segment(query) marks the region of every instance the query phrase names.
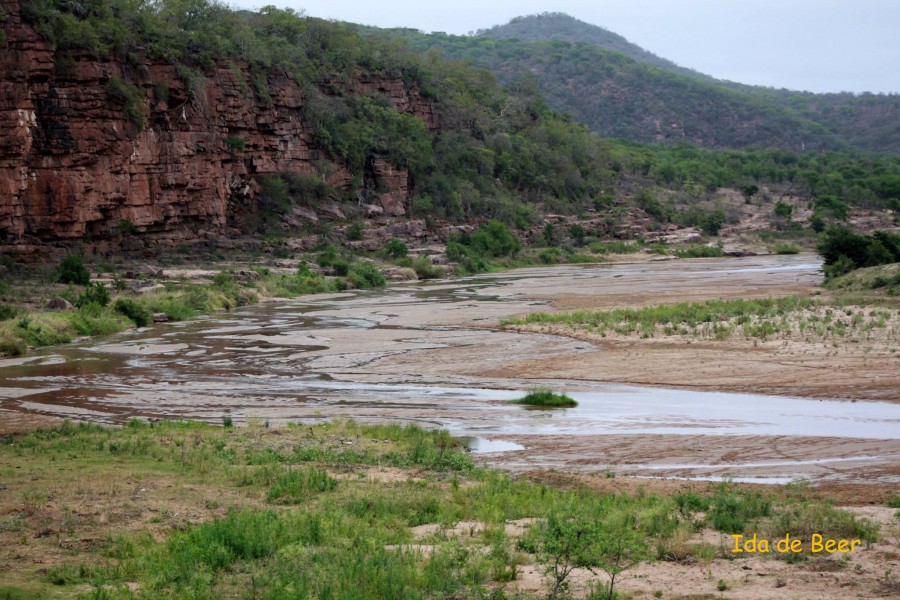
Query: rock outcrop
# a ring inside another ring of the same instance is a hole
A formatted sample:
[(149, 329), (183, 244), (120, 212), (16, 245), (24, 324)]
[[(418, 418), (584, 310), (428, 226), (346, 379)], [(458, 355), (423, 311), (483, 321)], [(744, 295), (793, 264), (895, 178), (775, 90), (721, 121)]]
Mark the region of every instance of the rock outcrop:
[[(252, 203), (260, 188), (259, 177), (282, 172), (317, 174), (327, 171), (329, 184), (348, 190), (355, 179), (345, 166), (329, 160), (315, 145), (311, 129), (302, 119), (303, 94), (297, 83), (286, 75), (268, 74), (269, 99), (261, 100), (245, 83), (252, 80), (245, 64), (222, 61), (200, 79), (187, 85), (172, 65), (158, 60), (135, 65), (75, 53), (63, 64), (50, 44), (20, 19), (18, 0), (0, 0), (6, 44), (0, 44), (0, 244), (20, 245), (49, 240), (115, 240), (137, 233), (161, 243), (197, 240), (222, 234), (235, 211)], [(432, 130), (438, 127), (436, 111), (415, 87), (399, 79), (383, 79), (363, 72), (343, 90), (352, 94), (382, 94), (399, 110), (414, 114)], [(406, 172), (375, 156), (369, 177), (378, 186), (371, 195), (386, 215), (404, 215), (409, 193)], [(137, 103), (116, 93), (114, 84), (124, 80), (139, 94)]]

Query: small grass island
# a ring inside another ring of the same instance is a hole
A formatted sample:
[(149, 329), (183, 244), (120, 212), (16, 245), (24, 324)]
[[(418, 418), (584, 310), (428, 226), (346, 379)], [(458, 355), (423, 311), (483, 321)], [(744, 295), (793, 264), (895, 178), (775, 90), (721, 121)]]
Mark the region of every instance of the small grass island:
[(529, 391), (524, 397), (511, 401), (511, 403), (525, 405), (531, 407), (557, 408), (562, 407), (575, 407), (579, 403), (570, 397), (563, 394), (557, 394), (549, 390), (543, 389)]

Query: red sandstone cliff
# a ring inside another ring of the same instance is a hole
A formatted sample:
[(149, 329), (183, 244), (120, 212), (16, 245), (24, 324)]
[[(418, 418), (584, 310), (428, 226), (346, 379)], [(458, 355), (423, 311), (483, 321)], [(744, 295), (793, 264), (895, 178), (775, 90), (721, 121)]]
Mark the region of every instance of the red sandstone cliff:
[[(298, 84), (285, 75), (269, 74), (270, 103), (263, 103), (247, 90), (248, 73), (245, 65), (219, 64), (191, 91), (177, 75), (174, 65), (149, 61), (140, 68), (129, 67), (129, 78), (142, 92), (144, 125), (140, 130), (125, 118), (122, 101), (109, 93), (110, 78), (126, 78), (122, 63), (79, 54), (63, 69), (55, 68), (56, 57), (52, 47), (19, 18), (19, 1), (0, 0), (4, 14), (5, 47), (0, 44), (0, 243), (23, 243), (29, 240), (105, 239), (114, 236), (120, 223), (127, 220), (158, 241), (192, 240), (222, 233), (236, 208), (251, 203), (258, 190), (258, 176), (281, 172), (315, 174), (314, 162), (325, 159), (312, 144), (312, 132), (300, 117), (304, 99)], [(414, 114), (431, 129), (438, 127), (434, 107), (404, 81), (379, 78), (362, 73), (347, 86), (347, 93), (379, 93), (389, 98), (396, 109)], [(387, 214), (402, 215), (408, 198), (407, 172), (373, 156), (368, 178), (381, 192), (379, 200)], [(343, 165), (333, 164), (328, 170), (330, 184), (348, 189), (353, 178)], [(227, 148), (226, 138), (240, 138), (245, 143), (242, 151)], [(156, 99), (153, 87), (162, 84), (168, 88), (168, 97)]]

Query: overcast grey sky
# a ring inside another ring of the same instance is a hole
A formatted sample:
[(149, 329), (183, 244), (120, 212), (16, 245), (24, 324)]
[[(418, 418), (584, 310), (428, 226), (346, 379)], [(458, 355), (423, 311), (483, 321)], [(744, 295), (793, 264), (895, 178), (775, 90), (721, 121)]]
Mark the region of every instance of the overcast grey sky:
[(613, 31), (657, 55), (709, 75), (743, 83), (822, 92), (838, 91), (900, 93), (900, 0), (496, 0), (450, 0), (439, 2), (406, 0), (230, 0), (235, 7), (254, 8), (269, 4), (306, 11), (307, 15), (386, 27), (404, 27), (459, 34), (507, 22), (512, 17), (548, 11), (562, 12)]

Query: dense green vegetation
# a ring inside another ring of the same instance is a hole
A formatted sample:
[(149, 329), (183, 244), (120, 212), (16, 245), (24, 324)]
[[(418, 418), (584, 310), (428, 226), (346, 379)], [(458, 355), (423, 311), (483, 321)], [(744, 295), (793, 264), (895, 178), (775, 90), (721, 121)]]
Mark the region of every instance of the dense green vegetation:
[(870, 294), (874, 292), (882, 292), (891, 297), (900, 296), (900, 263), (895, 262), (891, 264), (857, 269), (852, 270), (843, 275), (833, 274), (825, 284), (828, 288), (842, 292), (858, 294)]
[[(716, 557), (736, 559), (721, 548), (692, 537), (702, 529), (774, 537), (819, 533), (835, 538), (877, 539), (877, 525), (819, 501), (810, 501), (804, 488), (791, 489), (784, 500), (724, 484), (663, 496), (643, 491), (636, 495), (601, 494), (579, 485), (567, 490), (476, 467), (457, 441), (445, 432), (398, 426), (341, 422), (273, 427), (258, 421), (246, 427), (214, 427), (197, 423), (132, 421), (122, 428), (65, 424), (56, 428), (0, 438), (0, 461), (4, 466), (4, 494), (0, 496), (0, 543), (17, 546), (17, 558), (3, 574), (10, 597), (83, 596), (110, 598), (217, 598), (233, 596), (271, 598), (505, 598), (562, 597), (573, 567), (592, 567), (596, 573), (580, 597), (615, 598), (616, 577), (640, 561), (697, 562), (714, 570)], [(518, 578), (527, 564), (546, 574), (546, 593), (513, 595), (503, 585)], [(50, 522), (59, 535), (40, 534)], [(79, 541), (59, 553), (60, 542)]]
[(61, 283), (68, 284), (87, 285), (90, 280), (90, 274), (80, 257), (72, 255), (62, 260), (57, 270), (57, 280)]
[(798, 196), (812, 202), (817, 214), (824, 219), (845, 219), (851, 205), (872, 208), (883, 207), (897, 210), (900, 206), (900, 156), (851, 153), (794, 153), (782, 150), (746, 151), (735, 150), (718, 152), (687, 145), (655, 146), (619, 143), (610, 145), (610, 170), (676, 190), (692, 191), (697, 195), (726, 186), (741, 189), (747, 201), (751, 202), (758, 192), (758, 183), (781, 184)]
[(856, 269), (900, 262), (900, 234), (884, 231), (877, 231), (870, 235), (857, 234), (845, 227), (832, 225), (823, 234), (817, 249), (824, 259), (826, 276), (830, 278), (842, 275)]

